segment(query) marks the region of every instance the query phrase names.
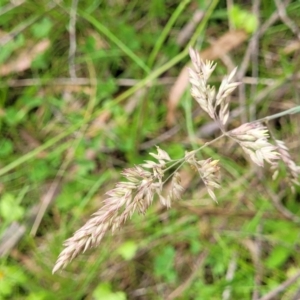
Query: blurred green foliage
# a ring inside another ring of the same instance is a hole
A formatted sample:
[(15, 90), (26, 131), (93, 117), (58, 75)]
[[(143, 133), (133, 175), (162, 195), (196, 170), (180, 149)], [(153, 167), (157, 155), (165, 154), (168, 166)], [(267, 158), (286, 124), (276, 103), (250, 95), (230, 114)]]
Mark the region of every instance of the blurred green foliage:
[[(184, 179), (189, 179), (184, 199), (173, 204), (172, 209), (167, 211), (155, 203), (144, 217), (135, 215), (122, 229), (104, 239), (99, 248), (80, 255), (65, 271), (52, 276), (51, 271), (64, 241), (104, 204), (105, 193), (121, 180), (120, 172), (149, 158), (156, 145), (166, 150), (173, 159), (183, 157), (185, 151), (198, 147), (215, 137), (215, 132), (208, 137), (198, 134), (211, 125), (187, 92), (174, 112), (176, 123), (170, 126), (167, 122), (167, 115), (170, 109), (168, 99), (171, 87), (181, 70), (189, 61), (187, 53), (188, 42), (178, 44), (177, 39), (196, 11), (205, 11), (206, 15), (187, 36), (195, 48), (204, 49), (227, 32), (230, 24), (235, 28), (245, 30), (250, 37), (258, 28), (258, 16), (253, 15), (250, 1), (227, 8), (224, 1), (90, 1), (68, 1), (56, 2), (27, 0), (22, 2), (3, 0), (0, 6), (0, 74), (6, 70), (0, 81), (0, 256), (0, 299), (50, 300), (55, 299), (89, 300), (167, 299), (169, 295), (176, 294), (176, 299), (221, 299), (226, 287), (230, 287), (231, 299), (251, 299), (256, 287), (262, 296), (297, 272), (299, 264), (299, 223), (285, 217), (274, 203), (274, 195), (280, 197), (281, 204), (295, 216), (299, 216), (299, 187), (292, 193), (284, 180), (287, 174), (283, 167), (278, 180), (272, 181), (272, 172), (252, 169), (239, 149), (225, 140), (201, 151), (202, 158), (213, 157), (222, 163), (222, 189), (218, 194), (218, 204), (214, 204), (204, 192), (201, 181), (196, 174), (184, 169)], [(289, 81), (298, 71), (298, 56), (285, 48), (297, 38), (284, 21), (279, 19), (271, 24), (260, 40), (256, 66), (251, 63), (246, 71), (245, 101), (243, 105), (235, 97), (232, 102), (233, 109), (247, 104), (246, 114), (259, 118), (288, 108), (298, 102), (300, 92), (295, 81)], [(289, 144), (295, 161), (299, 161), (299, 120), (297, 116), (289, 116), (270, 123), (276, 136)], [(219, 84), (221, 75), (227, 74), (228, 66), (242, 64), (248, 45), (247, 40), (220, 59), (212, 82)], [(7, 234), (13, 238), (17, 232), (8, 232), (11, 224), (27, 227), (26, 234), (4, 256), (1, 251), (8, 249)], [(261, 0), (260, 25), (276, 11), (276, 3)], [(286, 7), (286, 13), (299, 28), (299, 2), (295, 1)], [(237, 264), (232, 281), (225, 280), (229, 265), (234, 258)], [(76, 12), (75, 36), (70, 36), (70, 19), (73, 8)], [(296, 293), (296, 287), (292, 286), (277, 297), (285, 299)], [(258, 271), (257, 260), (263, 272), (260, 284), (255, 281)], [(70, 41), (76, 43), (75, 56), (70, 58)], [(32, 52), (35, 46), (50, 43), (43, 51)], [(70, 79), (73, 57), (76, 76)], [(236, 117), (230, 126), (238, 126), (240, 120)], [(33, 224), (38, 224), (36, 234), (31, 233)], [(261, 247), (259, 256), (255, 256), (255, 247)], [(265, 100), (256, 101), (262, 93)], [(53, 192), (55, 183), (59, 187)]]

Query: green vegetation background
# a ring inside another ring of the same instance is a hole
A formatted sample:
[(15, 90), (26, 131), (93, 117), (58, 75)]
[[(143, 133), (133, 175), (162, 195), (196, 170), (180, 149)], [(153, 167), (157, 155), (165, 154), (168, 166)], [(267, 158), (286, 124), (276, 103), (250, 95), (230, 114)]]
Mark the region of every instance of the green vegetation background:
[[(236, 146), (225, 140), (203, 152), (202, 157), (220, 159), (222, 167), (222, 189), (217, 192), (218, 204), (212, 203), (196, 173), (192, 175), (183, 199), (168, 210), (155, 203), (145, 216), (136, 216), (112, 236), (108, 234), (99, 247), (79, 256), (64, 270), (52, 276), (51, 271), (66, 239), (84, 223), (101, 206), (106, 192), (120, 180), (120, 170), (148, 159), (156, 144), (169, 153), (172, 158), (180, 158), (186, 150), (198, 147), (219, 134), (215, 132), (203, 138), (198, 133), (209, 121), (186, 91), (176, 110), (176, 125), (167, 124), (168, 98), (171, 87), (181, 70), (189, 61), (187, 50), (189, 42), (198, 49), (205, 49), (229, 30), (229, 25), (246, 30), (250, 38), (220, 59), (212, 81), (218, 85), (228, 66), (241, 66), (256, 25), (256, 16), (262, 23), (279, 10), (274, 1), (262, 0), (255, 14), (251, 14), (251, 2), (240, 1), (240, 6), (229, 11), (224, 1), (127, 1), (123, 0), (101, 1), (44, 1), (0, 1), (0, 162), (0, 299), (48, 300), (53, 299), (226, 299), (223, 291), (230, 290), (230, 299), (254, 299), (255, 294), (262, 296), (299, 271), (299, 226), (300, 206), (299, 187), (293, 195), (285, 180), (286, 174), (283, 168), (278, 180), (272, 181), (272, 171), (257, 169), (246, 159)], [(246, 116), (258, 118), (279, 112), (299, 104), (299, 47), (289, 52), (286, 47), (296, 42), (300, 17), (300, 1), (294, 1), (284, 7), (288, 17), (296, 27), (292, 30), (287, 21), (278, 17), (267, 29), (252, 52), (253, 58), (246, 71), (245, 100)], [(276, 136), (287, 143), (296, 162), (300, 162), (299, 149), (299, 116), (287, 116), (269, 124)], [(186, 43), (179, 45), (177, 39), (197, 9), (207, 14), (195, 27)], [(298, 288), (296, 284), (289, 287), (275, 299), (292, 299)], [(231, 103), (233, 108), (242, 105), (236, 96)], [(163, 135), (176, 126), (176, 134)], [(239, 115), (233, 122), (234, 127), (241, 123)], [(227, 272), (235, 265), (231, 280)], [(19, 237), (14, 247), (10, 247), (10, 242)], [(77, 46), (72, 55), (72, 45)]]

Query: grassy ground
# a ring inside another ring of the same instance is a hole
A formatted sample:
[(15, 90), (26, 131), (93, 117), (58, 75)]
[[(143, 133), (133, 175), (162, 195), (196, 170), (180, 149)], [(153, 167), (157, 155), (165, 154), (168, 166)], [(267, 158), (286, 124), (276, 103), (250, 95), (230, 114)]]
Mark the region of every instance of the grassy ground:
[[(218, 204), (211, 200), (197, 175), (189, 169), (183, 169), (186, 189), (182, 200), (172, 204), (170, 211), (155, 201), (145, 216), (134, 215), (119, 232), (106, 236), (99, 247), (79, 256), (64, 270), (52, 276), (51, 271), (62, 248), (62, 242), (84, 224), (91, 214), (101, 207), (106, 192), (121, 180), (120, 171), (149, 159), (148, 152), (153, 152), (157, 144), (173, 158), (181, 158), (186, 150), (194, 149), (218, 136), (219, 132), (187, 92), (170, 96), (171, 91), (185, 84), (176, 80), (182, 69), (189, 61), (187, 49), (191, 45), (201, 50), (204, 57), (216, 59), (218, 65), (211, 82), (218, 85), (223, 75), (235, 66), (239, 66), (238, 79), (244, 82), (232, 97), (231, 107), (235, 114), (229, 125), (233, 128), (245, 121), (261, 118), (299, 105), (299, 40), (300, 1), (253, 1), (235, 8), (228, 7), (222, 1), (172, 1), (49, 1), (2, 1), (0, 5), (0, 124), (1, 128), (0, 151), (0, 299), (24, 299), (28, 300), (63, 299), (299, 299), (299, 254), (300, 189), (296, 186), (293, 194), (286, 180), (287, 173), (284, 167), (276, 180), (272, 180), (272, 170), (255, 167), (235, 144), (225, 138), (203, 150), (200, 155), (220, 160), (222, 188), (216, 192)], [(300, 120), (299, 115), (288, 115), (269, 122), (269, 127), (277, 138), (285, 141), (295, 162), (300, 162), (299, 148)]]

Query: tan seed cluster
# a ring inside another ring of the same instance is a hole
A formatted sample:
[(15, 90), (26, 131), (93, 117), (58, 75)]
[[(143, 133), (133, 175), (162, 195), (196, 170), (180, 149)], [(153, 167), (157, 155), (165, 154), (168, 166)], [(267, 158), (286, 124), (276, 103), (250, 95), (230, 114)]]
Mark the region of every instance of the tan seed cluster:
[[(154, 160), (149, 160), (142, 164), (125, 170), (121, 173), (127, 181), (122, 181), (116, 184), (115, 188), (107, 192), (103, 207), (94, 214), (83, 227), (76, 231), (72, 237), (65, 241), (64, 247), (53, 269), (53, 273), (64, 267), (78, 255), (88, 249), (99, 245), (105, 234), (109, 231), (113, 232), (122, 226), (126, 220), (131, 218), (134, 212), (144, 215), (156, 196), (162, 205), (170, 208), (173, 201), (181, 199), (183, 191), (180, 175), (177, 169), (185, 163), (189, 164), (193, 169), (197, 171), (212, 199), (217, 202), (215, 190), (220, 188), (219, 177), (220, 170), (219, 161), (211, 158), (203, 160), (197, 160), (196, 153), (204, 147), (186, 153), (184, 158), (175, 161), (170, 158), (167, 152), (157, 147), (157, 153), (150, 153)], [(293, 161), (283, 141), (275, 140), (275, 146), (269, 142), (270, 136), (267, 128), (260, 122), (245, 123), (233, 130), (226, 132), (224, 128), (229, 118), (229, 102), (228, 97), (240, 83), (232, 81), (236, 72), (236, 68), (227, 76), (223, 79), (217, 93), (215, 87), (208, 85), (208, 80), (217, 65), (211, 61), (203, 62), (196, 50), (190, 48), (190, 55), (194, 68), (189, 70), (191, 87), (191, 94), (200, 106), (213, 120), (218, 122), (220, 128), (223, 133), (221, 137), (226, 136), (237, 142), (254, 163), (262, 168), (267, 161), (274, 169), (278, 169), (278, 160), (281, 159), (286, 165), (290, 175), (291, 183), (299, 184), (298, 178), (300, 173), (300, 168)], [(171, 189), (164, 195), (163, 185), (171, 176)], [(165, 180), (167, 171), (179, 163), (179, 167)]]

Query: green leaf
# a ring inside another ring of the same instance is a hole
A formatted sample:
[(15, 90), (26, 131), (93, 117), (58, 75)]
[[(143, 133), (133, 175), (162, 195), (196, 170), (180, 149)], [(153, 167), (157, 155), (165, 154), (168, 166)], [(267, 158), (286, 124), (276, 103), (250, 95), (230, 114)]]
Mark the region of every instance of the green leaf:
[(86, 159), (81, 159), (83, 160), (77, 160), (77, 165), (78, 169), (76, 173), (77, 176), (82, 177), (83, 177), (87, 175), (92, 171), (95, 169), (96, 165), (94, 161)]
[(65, 212), (67, 212), (81, 203), (83, 197), (83, 193), (84, 189), (83, 186), (80, 181), (73, 181), (64, 184), (62, 190), (58, 196), (57, 195), (56, 203), (60, 211)]
[(46, 53), (39, 53), (34, 59), (31, 64), (31, 68), (34, 70), (40, 69), (43, 70), (47, 69), (49, 67), (48, 58), (48, 54)]
[(164, 18), (166, 15), (166, 3), (165, 5), (164, 1), (159, 0), (155, 0), (150, 2), (150, 7), (149, 11), (150, 15), (154, 16), (156, 18), (161, 17), (159, 18)]
[(37, 97), (30, 95), (22, 95), (18, 100), (18, 105), (21, 105), (22, 107), (26, 107), (27, 110), (30, 110), (37, 107), (41, 106), (45, 101), (45, 99), (41, 97)]
[(0, 158), (5, 157), (9, 155), (13, 152), (13, 145), (11, 141), (7, 139), (3, 138), (0, 143)]
[(23, 35), (24, 34), (18, 34), (16, 38), (11, 40), (6, 44), (3, 46), (1, 46), (0, 57), (0, 63), (2, 63), (4, 62), (10, 57), (14, 50), (15, 50), (21, 47), (25, 44), (25, 39)]
[(83, 47), (84, 52), (86, 53), (90, 53), (96, 51), (96, 41), (94, 37), (92, 36), (88, 36), (85, 40), (85, 45)]
[(199, 240), (195, 239), (196, 240), (191, 240), (190, 243), (190, 250), (192, 254), (198, 254), (202, 248), (202, 246)]
[(93, 299), (98, 300), (126, 300), (127, 298), (125, 293), (123, 292), (113, 292), (111, 289), (111, 288), (110, 284), (106, 283), (100, 283), (93, 292)]
[(46, 161), (42, 160), (37, 160), (33, 163), (33, 167), (32, 171), (28, 173), (28, 176), (31, 181), (35, 182), (39, 182), (45, 180), (50, 175), (52, 170), (50, 169), (48, 164)]
[(39, 291), (41, 292), (32, 293), (25, 299), (28, 300), (42, 300), (49, 299), (49, 296), (47, 292), (45, 291)]
[(281, 246), (277, 246), (271, 253), (269, 257), (267, 258), (266, 265), (270, 268), (278, 268), (282, 266), (288, 258), (290, 254), (290, 251), (285, 247)]
[(2, 197), (0, 203), (0, 215), (5, 221), (10, 222), (15, 221), (21, 219), (24, 215), (24, 208), (20, 206), (17, 202), (15, 197), (11, 194), (9, 193), (5, 193)]
[(34, 37), (39, 38), (44, 38), (49, 36), (49, 33), (53, 25), (52, 21), (48, 18), (46, 17), (41, 20), (41, 21), (36, 23), (32, 26), (31, 31)]
[(135, 255), (138, 248), (137, 244), (135, 242), (131, 241), (128, 241), (124, 243), (117, 249), (117, 253), (121, 255), (122, 256), (124, 260), (131, 260)]
[(248, 11), (243, 9), (236, 5), (234, 5), (229, 11), (229, 18), (231, 22), (236, 29), (242, 29), (251, 34), (251, 33), (255, 32), (258, 26), (258, 21), (256, 16)]
[(19, 110), (14, 107), (10, 107), (6, 109), (4, 118), (5, 118), (6, 123), (9, 125), (16, 125), (22, 122), (24, 119), (26, 115), (26, 114), (25, 110)]
[(168, 246), (164, 248), (162, 253), (155, 258), (154, 265), (154, 271), (156, 275), (161, 277), (168, 282), (171, 283), (175, 282), (177, 275), (174, 268), (175, 251), (173, 247), (172, 246)]
[(106, 99), (110, 97), (110, 96), (118, 90), (118, 87), (114, 78), (110, 77), (106, 79), (105, 82), (101, 83), (101, 90), (100, 88), (97, 92), (97, 96), (98, 102), (104, 99)]
[(15, 289), (17, 285), (24, 284), (27, 280), (27, 279), (21, 268), (14, 266), (0, 266), (0, 299), (3, 299), (2, 296), (7, 297), (4, 299), (16, 299), (17, 295), (15, 294), (13, 298), (8, 298), (8, 296), (13, 296), (14, 292), (14, 288)]

